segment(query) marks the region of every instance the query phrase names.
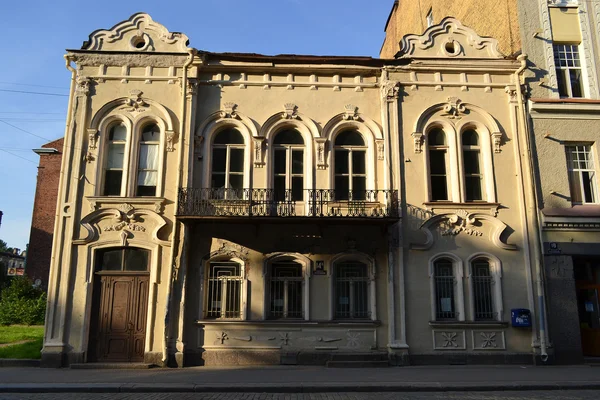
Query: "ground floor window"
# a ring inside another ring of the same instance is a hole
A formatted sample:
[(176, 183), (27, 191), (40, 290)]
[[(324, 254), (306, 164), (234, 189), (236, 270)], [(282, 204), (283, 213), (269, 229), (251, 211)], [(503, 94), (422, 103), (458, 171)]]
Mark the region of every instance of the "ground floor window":
[(343, 262), (334, 266), (334, 300), (335, 310), (334, 317), (337, 319), (366, 319), (370, 317), (369, 302), (369, 283), (368, 268), (366, 264), (359, 262)]
[(270, 270), (269, 297), (270, 305), (268, 317), (271, 319), (290, 318), (296, 318), (300, 319), (304, 317), (303, 308), (303, 288), (304, 282), (302, 265), (293, 261), (287, 261), (285, 262), (279, 262), (271, 264)]
[(211, 262), (208, 267), (207, 294), (205, 306), (205, 317), (208, 319), (241, 319), (242, 287), (241, 265), (235, 262)]

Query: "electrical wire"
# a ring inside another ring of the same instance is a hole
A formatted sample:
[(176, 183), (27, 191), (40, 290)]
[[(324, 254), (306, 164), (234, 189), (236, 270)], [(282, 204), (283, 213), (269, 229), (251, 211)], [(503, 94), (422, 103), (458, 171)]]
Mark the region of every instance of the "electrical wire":
[(55, 86), (42, 85), (32, 84), (27, 84), (12, 82), (0, 81), (0, 84), (10, 85), (25, 86), (33, 87), (52, 88), (68, 90), (68, 88)]
[(23, 129), (15, 125), (11, 124), (7, 122), (2, 119), (0, 119), (0, 122), (12, 127), (27, 134), (43, 139), (47, 141), (52, 141), (49, 139), (44, 137), (33, 133)]
[(5, 150), (1, 148), (0, 147), (0, 151), (4, 152), (13, 156), (29, 162), (35, 165), (37, 165), (39, 164), (31, 160), (24, 157), (20, 156), (16, 154), (14, 154), (9, 151)]
[(0, 89), (1, 92), (8, 92), (17, 93), (32, 94), (41, 95), (52, 96), (67, 97), (70, 95), (66, 94), (51, 93), (41, 92), (26, 91), (16, 90), (4, 89)]

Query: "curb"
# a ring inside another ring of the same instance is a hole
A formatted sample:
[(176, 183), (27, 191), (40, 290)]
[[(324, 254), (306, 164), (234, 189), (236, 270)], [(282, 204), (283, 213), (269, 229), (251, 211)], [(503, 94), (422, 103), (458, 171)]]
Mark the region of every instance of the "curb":
[(40, 367), (40, 360), (36, 359), (0, 359), (0, 368), (5, 367), (9, 368), (10, 367)]
[(336, 384), (314, 385), (290, 384), (257, 384), (232, 386), (227, 384), (219, 385), (177, 384), (39, 384), (0, 384), (0, 393), (142, 393), (191, 393), (196, 392), (203, 393), (320, 393), (343, 392), (461, 392), (518, 391), (589, 390), (600, 390), (600, 382), (559, 382), (557, 383), (501, 384), (494, 383), (486, 384), (479, 383), (475, 384), (464, 383), (458, 384), (423, 383), (385, 384), (369, 384), (349, 385), (345, 383)]

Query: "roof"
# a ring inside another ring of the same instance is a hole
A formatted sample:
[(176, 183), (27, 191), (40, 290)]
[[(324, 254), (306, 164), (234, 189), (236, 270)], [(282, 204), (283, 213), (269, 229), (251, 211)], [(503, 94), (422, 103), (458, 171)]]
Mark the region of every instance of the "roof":
[(368, 56), (347, 56), (315, 55), (286, 54), (270, 55), (265, 55), (256, 53), (216, 52), (201, 52), (198, 54), (203, 54), (210, 58), (216, 58), (226, 60), (252, 62), (275, 62), (285, 64), (301, 64), (305, 63), (309, 64), (313, 64), (317, 63), (322, 64), (345, 65), (351, 64), (364, 66), (381, 67), (385, 65), (394, 64), (401, 65), (408, 64), (409, 60), (393, 60), (375, 58)]

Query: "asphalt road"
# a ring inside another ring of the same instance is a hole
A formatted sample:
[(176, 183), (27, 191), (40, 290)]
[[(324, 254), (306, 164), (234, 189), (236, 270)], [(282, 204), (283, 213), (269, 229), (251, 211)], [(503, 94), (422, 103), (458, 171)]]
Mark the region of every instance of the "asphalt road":
[(600, 391), (585, 390), (581, 391), (574, 390), (572, 391), (536, 391), (514, 392), (509, 391), (499, 392), (449, 392), (427, 393), (321, 393), (299, 394), (223, 393), (149, 393), (119, 394), (109, 393), (105, 394), (73, 393), (31, 394), (22, 393), (0, 394), (0, 400), (49, 400), (53, 399), (66, 400), (161, 400), (167, 399), (188, 400), (300, 400), (432, 400), (563, 400), (595, 400), (600, 399)]

